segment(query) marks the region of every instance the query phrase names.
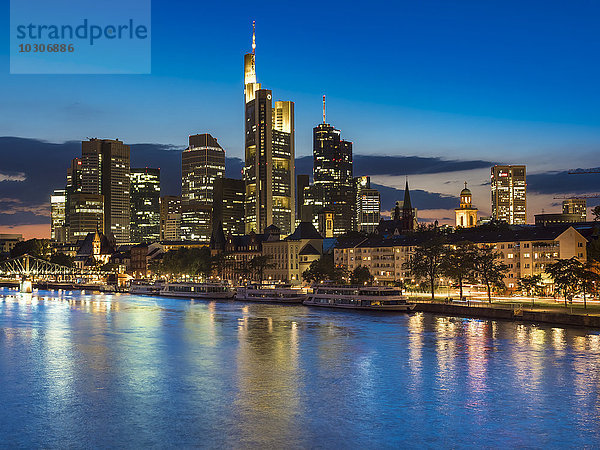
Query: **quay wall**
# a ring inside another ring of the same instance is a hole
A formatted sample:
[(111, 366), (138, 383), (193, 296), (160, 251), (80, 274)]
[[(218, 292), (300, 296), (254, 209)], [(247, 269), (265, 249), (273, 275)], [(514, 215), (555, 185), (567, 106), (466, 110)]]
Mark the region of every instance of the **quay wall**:
[(477, 306), (458, 305), (438, 303), (417, 303), (414, 311), (424, 312), (445, 315), (491, 319), (510, 320), (514, 321), (535, 322), (569, 326), (574, 326), (600, 328), (600, 316), (580, 314), (571, 314), (567, 312), (533, 311), (514, 309)]

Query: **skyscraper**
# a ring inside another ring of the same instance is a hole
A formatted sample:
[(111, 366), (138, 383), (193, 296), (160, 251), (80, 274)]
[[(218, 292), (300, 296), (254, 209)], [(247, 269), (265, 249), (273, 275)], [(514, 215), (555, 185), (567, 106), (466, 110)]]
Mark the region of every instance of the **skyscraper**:
[(295, 156), (294, 111), (294, 103), (290, 101), (280, 101), (272, 102), (272, 91), (261, 88), (261, 84), (257, 83), (255, 63), (255, 34), (253, 29), (252, 52), (245, 55), (244, 59), (245, 87), (245, 166), (244, 170), (245, 190), (245, 228), (246, 234), (253, 230), (261, 234), (268, 226), (273, 225), (279, 228), (282, 234), (289, 234), (293, 231), (295, 216), (294, 160)]
[(160, 241), (175, 241), (180, 240), (181, 214), (181, 197), (177, 196), (164, 196), (160, 198)]
[(499, 221), (504, 221), (510, 224), (527, 224), (526, 197), (526, 169), (525, 165), (496, 165), (491, 168), (491, 190), (492, 212), (492, 218)]
[(103, 212), (104, 202), (103, 195), (77, 192), (69, 197), (69, 209), (70, 213), (69, 222), (69, 240), (73, 242), (84, 238), (90, 233), (97, 231), (103, 234), (105, 221)]
[(160, 237), (160, 169), (155, 168), (130, 169), (131, 212), (130, 217), (130, 242), (135, 243), (141, 243), (145, 242), (150, 243), (157, 242)]
[[(313, 129), (313, 151), (314, 163), (313, 170), (314, 190), (313, 194), (315, 210), (314, 214), (319, 214), (325, 210), (333, 212), (333, 236), (341, 235), (354, 229), (356, 195), (353, 175), (352, 152), (352, 143), (341, 139), (341, 132), (326, 122), (325, 111), (325, 96), (323, 96), (323, 122)], [(323, 234), (325, 230), (318, 230)]]
[(296, 177), (296, 215), (297, 223), (304, 221), (308, 222), (312, 221), (312, 214), (311, 210), (305, 202), (305, 195), (310, 184), (309, 181), (309, 175), (303, 174), (298, 174)]
[(211, 215), (213, 200), (213, 192), (215, 180), (224, 176), (225, 170), (225, 150), (218, 144), (217, 139), (208, 134), (198, 134), (189, 137), (189, 146), (182, 154), (182, 208), (181, 239), (186, 240), (197, 240), (206, 241), (210, 239), (212, 226)]
[(374, 233), (380, 221), (380, 212), (381, 204), (379, 191), (371, 188), (370, 181), (370, 177), (365, 176), (355, 178), (356, 190), (356, 205), (357, 215), (356, 213), (357, 227), (358, 231), (369, 233)]
[(102, 195), (104, 199), (104, 234), (113, 234), (117, 244), (129, 243), (130, 233), (130, 193), (129, 188), (130, 156), (130, 147), (119, 140), (98, 139), (95, 138), (82, 142), (82, 149), (81, 192), (91, 194)]
[(214, 198), (212, 214), (213, 226), (213, 230), (220, 223), (225, 234), (240, 235), (245, 234), (244, 215), (245, 184), (243, 180), (228, 178), (220, 178), (215, 180), (214, 187)]
[(55, 190), (51, 196), (51, 240), (62, 243), (67, 241), (66, 216), (66, 194), (65, 190)]

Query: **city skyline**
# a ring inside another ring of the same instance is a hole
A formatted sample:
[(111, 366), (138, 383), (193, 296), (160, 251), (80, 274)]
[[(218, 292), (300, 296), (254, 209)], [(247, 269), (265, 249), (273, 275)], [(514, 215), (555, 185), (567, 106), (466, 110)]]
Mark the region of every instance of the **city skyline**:
[[(490, 101), (488, 108), (498, 107), (493, 114), (474, 107), (466, 111), (473, 98), (459, 108), (426, 108), (416, 100), (432, 103), (435, 96), (414, 93), (398, 103), (398, 95), (410, 87), (417, 89), (425, 83), (386, 83), (389, 100), (384, 101), (381, 94), (365, 98), (373, 89), (373, 76), (367, 76), (363, 66), (356, 62), (357, 71), (365, 80), (360, 89), (353, 88), (340, 93), (340, 86), (347, 86), (348, 76), (341, 77), (339, 85), (331, 80), (338, 70), (331, 70), (324, 76), (310, 74), (299, 84), (297, 74), (281, 69), (281, 62), (290, 56), (276, 52), (287, 39), (277, 39), (267, 24), (268, 11), (258, 11), (256, 15), (258, 35), (257, 59), (261, 67), (261, 79), (282, 98), (289, 98), (295, 102), (296, 130), (296, 158), (311, 155), (312, 128), (319, 123), (321, 94), (328, 95), (328, 115), (348, 140), (354, 142), (354, 155), (433, 158), (429, 162), (444, 159), (459, 163), (445, 170), (410, 169), (400, 164), (384, 173), (356, 173), (370, 176), (373, 183), (402, 191), (404, 176), (411, 176), (411, 186), (442, 198), (456, 199), (464, 181), (468, 181), (476, 204), (483, 215), (489, 215), (489, 166), (496, 164), (526, 164), (529, 175), (552, 178), (551, 170), (562, 171), (578, 167), (594, 167), (598, 165), (593, 153), (600, 140), (600, 127), (593, 115), (584, 112), (594, 104), (595, 87), (586, 84), (558, 83), (553, 91), (538, 92), (539, 87), (529, 83), (521, 101), (539, 108), (532, 115), (532, 108), (516, 108), (511, 112)], [(109, 117), (101, 112), (105, 100), (95, 96), (112, 85), (119, 91), (128, 89), (127, 98), (135, 99), (138, 94), (129, 82), (134, 79), (148, 87), (155, 84), (156, 99), (136, 104), (138, 109), (153, 110), (154, 100), (161, 99), (166, 106), (176, 106), (179, 100), (178, 94), (167, 100), (163, 97), (172, 87), (161, 86), (159, 81), (167, 76), (162, 65), (154, 64), (161, 69), (153, 75), (144, 77), (70, 77), (69, 83), (81, 97), (81, 89), (94, 87), (94, 93), (85, 97), (90, 103), (78, 101), (69, 104), (71, 119), (47, 132), (43, 128), (55, 118), (41, 120), (35, 111), (29, 121), (29, 129), (23, 129), (23, 121), (17, 123), (20, 108), (17, 104), (5, 120), (4, 136), (19, 136), (53, 142), (84, 138), (81, 133), (112, 139), (116, 137), (132, 147), (137, 142), (148, 142), (156, 148), (182, 148), (185, 135), (208, 132), (218, 137), (229, 157), (243, 157), (242, 115), (239, 111), (240, 58), (249, 46), (250, 20), (237, 17), (226, 25), (230, 34), (225, 43), (215, 43), (202, 48), (211, 54), (222, 45), (228, 49), (226, 55), (216, 59), (226, 70), (208, 80), (206, 75), (196, 77), (176, 71), (171, 75), (180, 78), (180, 89), (193, 89), (201, 99), (210, 99), (207, 89), (222, 97), (214, 103), (216, 114), (207, 120), (205, 114), (198, 115), (207, 125), (190, 126), (189, 120), (180, 116), (161, 125), (140, 127), (133, 115), (125, 121), (118, 112)], [(50, 224), (50, 207), (10, 195), (15, 192), (19, 177), (30, 179), (27, 166), (17, 167), (11, 162), (0, 169), (0, 193), (3, 198), (0, 230), (29, 234), (28, 227), (42, 237), (50, 233), (39, 234), (43, 216)], [(582, 184), (578, 179), (563, 185), (563, 191), (540, 192), (528, 189), (528, 222), (533, 223), (533, 214), (560, 210), (560, 203), (553, 198), (555, 194), (594, 193), (593, 187), (584, 190), (579, 186), (570, 190), (569, 184)], [(420, 219), (452, 224), (454, 205), (420, 208)], [(72, 94), (57, 81), (53, 93), (42, 96), (41, 110), (50, 102), (57, 91), (64, 94), (55, 106), (64, 105)], [(349, 43), (336, 49), (343, 57), (355, 43), (362, 50), (374, 42), (373, 38), (360, 33), (363, 40), (357, 43), (354, 35)], [(425, 20), (419, 7), (413, 6), (402, 12), (422, 19), (420, 23), (427, 28), (439, 23), (439, 19)], [(534, 70), (528, 63), (508, 59), (507, 65), (531, 76)], [(393, 53), (389, 53), (380, 77), (389, 77), (391, 68), (397, 67)], [(309, 56), (295, 50), (305, 48), (307, 42), (293, 40), (294, 54), (300, 63)], [(558, 20), (556, 8), (547, 7), (542, 22), (548, 24)], [(457, 60), (464, 61), (476, 47), (470, 48), (458, 35), (462, 51)], [(33, 209), (37, 211), (35, 220), (20, 217), (16, 212)], [(486, 94), (494, 98), (507, 85), (499, 82)], [(485, 33), (487, 43), (496, 43), (492, 50), (500, 55), (508, 56), (497, 48), (499, 41)], [(30, 76), (30, 89), (25, 92), (23, 102), (39, 88)], [(7, 85), (17, 88), (26, 77), (7, 78)], [(474, 168), (465, 163), (465, 171), (459, 166), (463, 160), (487, 162)], [(471, 20), (485, 13), (474, 8), (463, 20)], [(541, 108), (553, 96), (558, 101), (550, 110)], [(385, 42), (385, 49), (400, 41), (402, 34)], [(548, 56), (548, 48), (541, 46), (538, 57)], [(563, 36), (565, 48), (577, 40)], [(327, 35), (333, 43), (338, 39), (317, 27), (319, 33)], [(449, 86), (458, 89), (455, 78), (448, 77)], [(157, 166), (150, 156), (142, 165)], [(159, 59), (165, 58), (164, 48), (157, 48)], [(434, 45), (431, 41), (417, 43), (417, 47)], [(549, 73), (546, 81), (555, 80), (557, 73)], [(588, 65), (587, 75), (591, 76), (596, 67)], [(457, 77), (459, 67), (454, 67), (449, 73)], [(581, 96), (583, 87), (588, 87), (586, 99)], [(383, 50), (372, 48), (373, 55), (379, 55)], [(307, 21), (307, 27), (316, 27), (315, 21)], [(517, 27), (517, 34), (523, 35), (525, 29)], [(529, 77), (522, 77), (521, 83), (530, 82)], [(434, 93), (440, 85), (431, 83)], [(512, 74), (504, 81), (517, 80)], [(46, 186), (49, 195), (55, 186)], [(568, 24), (571, 28), (578, 22), (574, 20)], [(10, 149), (0, 146), (3, 154)], [(415, 59), (415, 49), (408, 53)], [(568, 103), (579, 99), (580, 105)], [(583, 26), (581, 34), (590, 30)], [(528, 41), (528, 49), (536, 43)], [(236, 87), (229, 82), (235, 78)]]

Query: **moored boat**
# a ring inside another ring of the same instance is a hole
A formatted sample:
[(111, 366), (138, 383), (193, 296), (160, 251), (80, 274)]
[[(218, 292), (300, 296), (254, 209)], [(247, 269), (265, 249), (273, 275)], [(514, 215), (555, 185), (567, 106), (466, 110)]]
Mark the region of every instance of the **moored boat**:
[(193, 298), (218, 299), (231, 299), (235, 296), (235, 292), (231, 286), (225, 284), (215, 283), (166, 283), (160, 291), (161, 296)]
[(309, 298), (306, 289), (293, 287), (290, 285), (262, 285), (258, 284), (240, 287), (237, 289), (236, 300), (245, 301), (279, 303), (302, 303)]
[(308, 295), (308, 299), (303, 304), (313, 306), (352, 309), (384, 311), (411, 311), (416, 305), (409, 302), (407, 297), (403, 295), (399, 288), (383, 286), (360, 286), (338, 285), (324, 285), (313, 286), (313, 293)]
[(162, 283), (153, 283), (141, 280), (133, 280), (129, 288), (129, 293), (139, 295), (159, 295), (163, 285)]

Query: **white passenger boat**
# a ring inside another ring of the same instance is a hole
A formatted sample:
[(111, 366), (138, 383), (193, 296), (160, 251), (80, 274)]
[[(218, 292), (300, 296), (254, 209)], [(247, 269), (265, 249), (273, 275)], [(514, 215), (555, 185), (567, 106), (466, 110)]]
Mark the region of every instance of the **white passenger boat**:
[(167, 283), (160, 291), (161, 296), (193, 298), (218, 299), (232, 299), (235, 295), (234, 289), (228, 285), (217, 283)]
[(139, 280), (135, 280), (131, 282), (129, 289), (129, 293), (139, 295), (160, 295), (160, 290), (164, 287), (164, 283), (153, 283), (145, 281)]
[(415, 308), (415, 304), (408, 302), (408, 298), (404, 296), (399, 288), (380, 286), (360, 286), (338, 285), (324, 285), (313, 286), (313, 292), (304, 303), (305, 305), (314, 306), (353, 309), (384, 311), (409, 311)]
[(301, 303), (308, 299), (308, 295), (306, 289), (293, 287), (290, 285), (263, 285), (257, 284), (237, 288), (236, 300), (245, 301), (261, 302), (280, 303)]

